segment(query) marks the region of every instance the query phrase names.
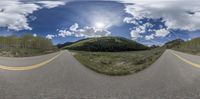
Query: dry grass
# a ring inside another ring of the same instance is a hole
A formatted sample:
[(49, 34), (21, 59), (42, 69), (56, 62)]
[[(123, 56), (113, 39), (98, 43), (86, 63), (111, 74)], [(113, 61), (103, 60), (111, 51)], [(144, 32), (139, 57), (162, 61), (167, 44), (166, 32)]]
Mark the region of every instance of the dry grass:
[(75, 58), (81, 63), (85, 66), (95, 71), (103, 74), (112, 75), (125, 75), (135, 73), (140, 71), (151, 65), (154, 62), (161, 56), (164, 51), (164, 49), (158, 48), (157, 49), (142, 51), (121, 52), (95, 52), (77, 51), (73, 51)]

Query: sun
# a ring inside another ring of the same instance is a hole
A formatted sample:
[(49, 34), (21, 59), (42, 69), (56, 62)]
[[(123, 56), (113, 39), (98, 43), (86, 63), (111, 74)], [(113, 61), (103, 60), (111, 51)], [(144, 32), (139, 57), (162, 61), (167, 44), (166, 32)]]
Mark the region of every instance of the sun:
[(107, 26), (102, 22), (96, 22), (95, 25), (96, 28), (99, 29), (103, 29)]

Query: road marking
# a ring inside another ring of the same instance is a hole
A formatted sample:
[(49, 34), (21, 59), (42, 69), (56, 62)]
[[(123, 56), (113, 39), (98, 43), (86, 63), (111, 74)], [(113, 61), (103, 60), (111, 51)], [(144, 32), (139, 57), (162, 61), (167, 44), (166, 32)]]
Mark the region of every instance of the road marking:
[(170, 52), (181, 60), (188, 64), (189, 64), (195, 67), (200, 68), (200, 64), (197, 64), (190, 61), (186, 59), (185, 59), (178, 55), (172, 52)]
[(23, 66), (19, 67), (21, 66), (17, 67), (19, 66), (15, 67), (7, 66), (0, 65), (0, 69), (8, 70), (17, 71), (21, 71), (30, 70), (41, 67), (50, 62), (57, 58), (57, 57), (61, 55), (61, 51), (59, 54), (48, 60), (44, 61), (40, 63), (29, 66)]

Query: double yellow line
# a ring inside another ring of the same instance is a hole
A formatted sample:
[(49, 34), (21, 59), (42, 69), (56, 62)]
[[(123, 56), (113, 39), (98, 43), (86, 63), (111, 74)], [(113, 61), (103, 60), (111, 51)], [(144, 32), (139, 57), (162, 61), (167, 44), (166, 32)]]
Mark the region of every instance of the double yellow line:
[(0, 69), (8, 70), (17, 71), (22, 71), (29, 70), (41, 67), (50, 62), (57, 58), (57, 57), (61, 55), (61, 51), (59, 54), (50, 59), (37, 64), (32, 65), (28, 66), (19, 66), (13, 67), (0, 65)]
[(171, 53), (181, 60), (188, 64), (192, 65), (194, 67), (200, 68), (200, 64), (197, 64), (190, 61), (172, 52)]

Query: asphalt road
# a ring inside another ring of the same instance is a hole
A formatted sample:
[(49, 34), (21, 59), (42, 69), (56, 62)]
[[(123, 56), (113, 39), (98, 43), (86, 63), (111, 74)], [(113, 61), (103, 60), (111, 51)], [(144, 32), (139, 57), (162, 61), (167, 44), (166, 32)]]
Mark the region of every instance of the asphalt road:
[[(200, 64), (200, 57), (173, 51), (168, 49), (154, 64), (148, 68), (136, 74), (126, 76), (114, 77), (98, 74), (86, 68), (74, 59), (70, 52), (66, 51), (62, 51), (61, 53), (57, 53), (41, 56), (26, 58), (4, 58), (0, 57), (0, 64), (4, 66), (0, 66), (0, 99), (200, 99), (200, 69), (197, 64)], [(38, 65), (37, 64), (42, 62), (46, 61), (45, 63)], [(37, 66), (34, 68), (26, 68), (26, 66), (32, 67)], [(2, 68), (7, 66), (12, 68)], [(18, 67), (23, 69), (17, 69)]]

